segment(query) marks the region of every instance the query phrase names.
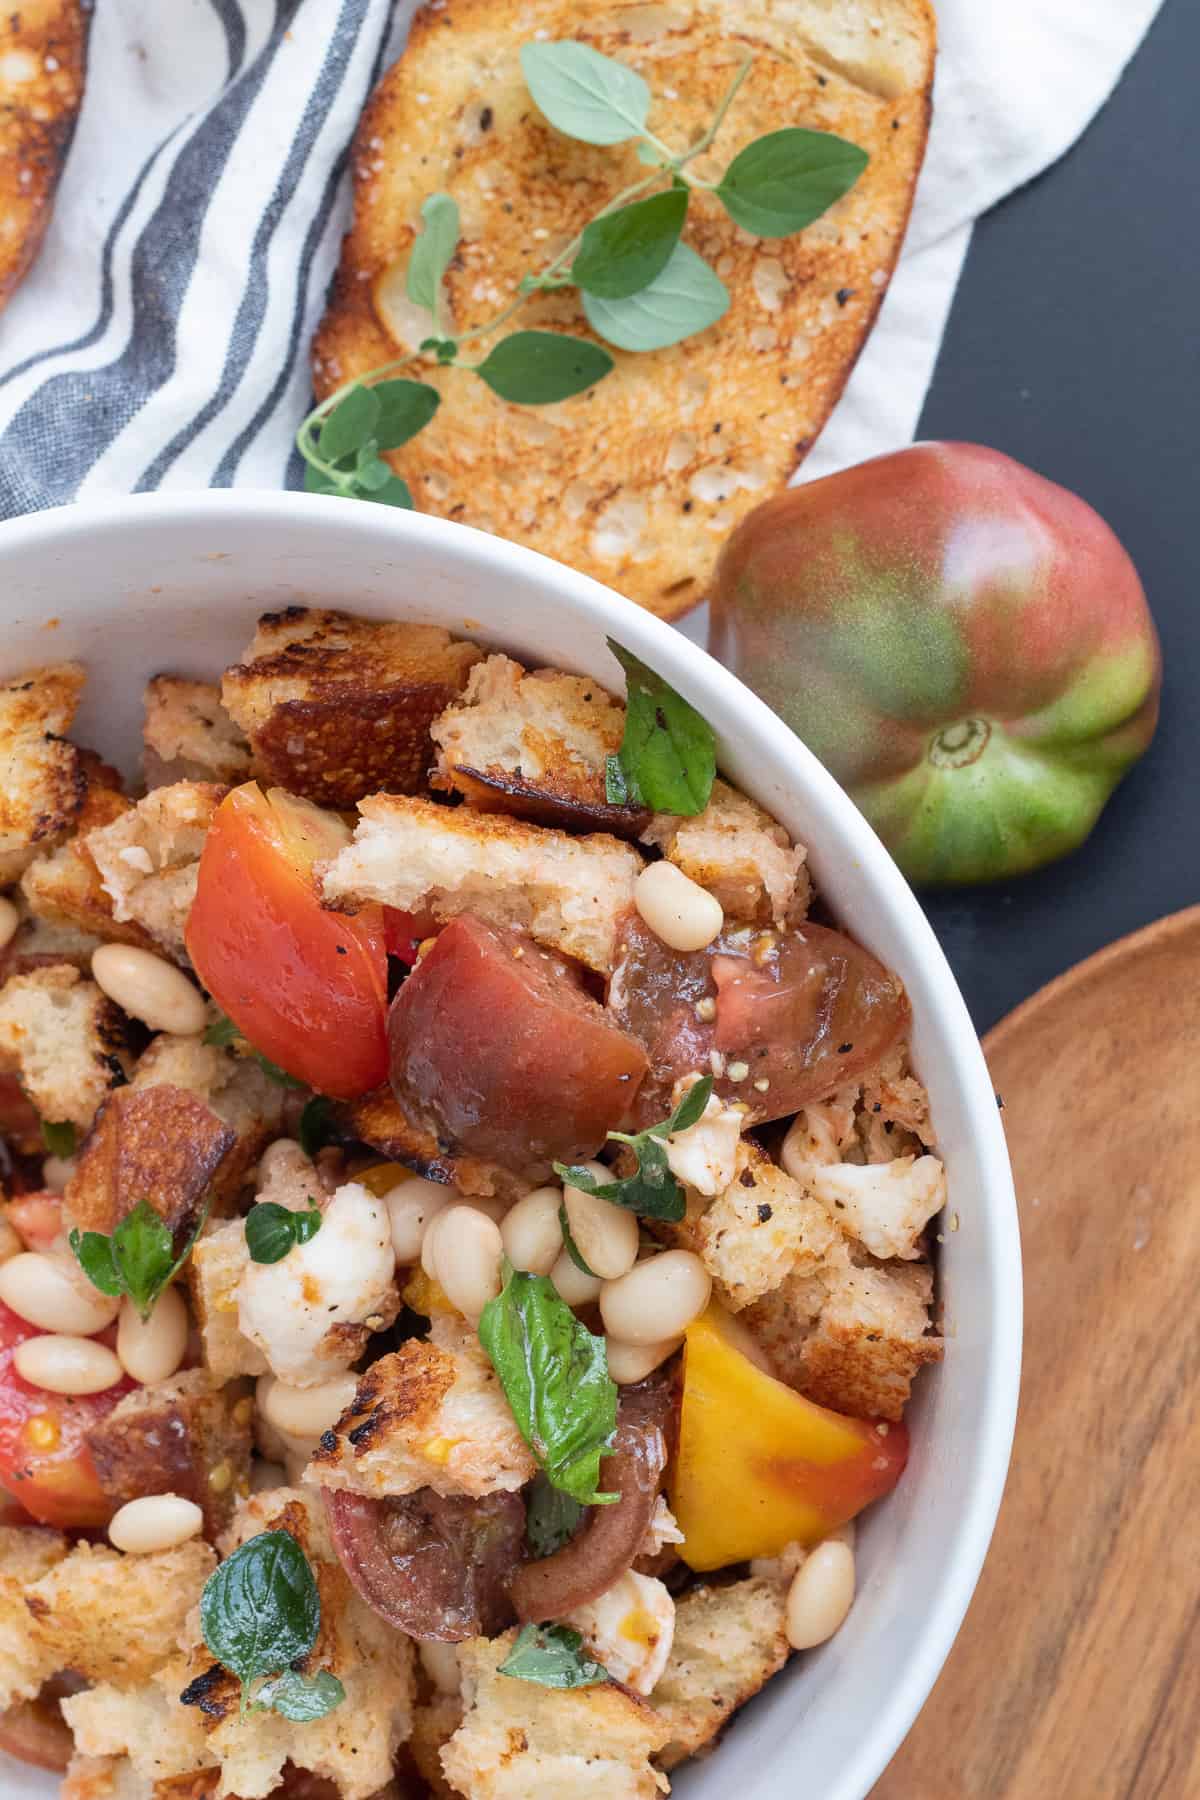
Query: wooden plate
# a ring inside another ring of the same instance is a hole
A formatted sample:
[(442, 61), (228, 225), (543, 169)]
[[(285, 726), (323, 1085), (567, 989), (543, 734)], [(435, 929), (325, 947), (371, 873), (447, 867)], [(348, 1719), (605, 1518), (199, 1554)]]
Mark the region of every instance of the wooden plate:
[(944, 1674), (871, 1800), (1193, 1800), (1200, 1795), (1200, 1058), (1200, 906), (1123, 939), (1052, 983), (1006, 1018), (984, 1043), (1002, 1101), (1021, 1217), (1026, 1303), (1022, 1397), (1009, 1484), (979, 1588)]

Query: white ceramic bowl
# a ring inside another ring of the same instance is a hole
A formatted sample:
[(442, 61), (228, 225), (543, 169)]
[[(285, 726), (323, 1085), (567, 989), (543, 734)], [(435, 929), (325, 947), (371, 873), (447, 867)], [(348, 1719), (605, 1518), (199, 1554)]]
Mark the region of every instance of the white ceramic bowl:
[[(0, 528), (0, 674), (54, 659), (82, 657), (91, 675), (75, 735), (132, 770), (138, 748), (143, 682), (160, 670), (211, 677), (243, 652), (258, 613), (299, 602), (346, 607), (369, 616), (432, 621), (533, 662), (585, 673), (619, 689), (621, 675), (604, 642), (610, 634), (660, 672), (712, 723), (723, 770), (807, 845), (818, 887), (846, 927), (903, 977), (914, 1007), (914, 1059), (930, 1091), (958, 1227), (946, 1231), (941, 1266), (949, 1338), (945, 1363), (922, 1374), (910, 1413), (912, 1457), (899, 1489), (869, 1515), (859, 1536), (860, 1595), (846, 1625), (827, 1647), (797, 1658), (737, 1719), (715, 1757), (680, 1774), (674, 1788), (689, 1800), (718, 1800), (733, 1792), (766, 1800), (864, 1800), (922, 1705), (945, 1659), (972, 1593), (994, 1523), (1010, 1452), (1019, 1377), (1021, 1294), (1017, 1218), (996, 1100), (969, 1016), (935, 938), (907, 885), (857, 810), (790, 730), (728, 672), (672, 629), (600, 585), (536, 554), (440, 519), (357, 503), (272, 492), (214, 492), (114, 500), (29, 517)], [(55, 1792), (52, 1780), (0, 1759), (0, 1800)]]

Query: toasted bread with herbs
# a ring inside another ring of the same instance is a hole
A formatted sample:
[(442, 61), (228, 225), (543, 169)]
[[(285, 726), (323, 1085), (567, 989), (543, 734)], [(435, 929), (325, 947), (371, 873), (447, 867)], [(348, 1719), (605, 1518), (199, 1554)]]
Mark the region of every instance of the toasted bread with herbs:
[(23, 0), (0, 11), (0, 309), (8, 301), (34, 260), (42, 240), (83, 97), (87, 38), (91, 7), (82, 0)]
[[(711, 181), (754, 139), (788, 125), (828, 131), (859, 145), (871, 159), (852, 191), (800, 235), (763, 241), (736, 225), (713, 196), (694, 195), (683, 237), (725, 281), (732, 303), (721, 323), (664, 350), (614, 353), (617, 367), (584, 396), (541, 408), (507, 404), (462, 370), (419, 370), (444, 396), (434, 421), (389, 461), (410, 484), (417, 506), (528, 544), (606, 582), (668, 619), (704, 597), (720, 541), (749, 508), (790, 476), (816, 439), (870, 330), (899, 251), (927, 138), (936, 26), (927, 0), (680, 0), (669, 6), (538, 0), (519, 8), (500, 0), (461, 0), (420, 10), (405, 55), (384, 77), (364, 114), (354, 146), (355, 212), (327, 312), (313, 347), (318, 397), (419, 345), (431, 320), (405, 298), (405, 275), (423, 200), (436, 191), (451, 193), (461, 211), (462, 239), (446, 280), (448, 310), (458, 333), (486, 322), (612, 198), (646, 174), (632, 142), (608, 148), (579, 143), (554, 131), (530, 99), (518, 54), (527, 41), (573, 39), (637, 68), (654, 91), (649, 127), (672, 146), (683, 146), (707, 123), (747, 54), (754, 63), (712, 146), (690, 169)], [(589, 335), (574, 288), (530, 299), (516, 325)]]

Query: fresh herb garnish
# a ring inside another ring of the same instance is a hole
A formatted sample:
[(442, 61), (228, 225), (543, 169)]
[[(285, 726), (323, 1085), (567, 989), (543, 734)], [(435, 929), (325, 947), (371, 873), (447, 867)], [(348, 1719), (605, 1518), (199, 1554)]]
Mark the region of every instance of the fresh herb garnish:
[[(273, 1530), (254, 1537), (232, 1553), (207, 1579), (200, 1601), (201, 1633), (210, 1652), (242, 1684), (242, 1708), (274, 1709), (289, 1719), (310, 1720), (326, 1715), (346, 1697), (341, 1683), (326, 1671), (309, 1678), (292, 1667), (310, 1653), (318, 1635), (321, 1614), (320, 1599), (313, 1572), (296, 1539), (286, 1530)], [(251, 1685), (263, 1677), (269, 1678), (256, 1692)]]
[(647, 127), (652, 91), (638, 71), (581, 43), (567, 41), (525, 44), (519, 53), (525, 81), (535, 105), (557, 130), (581, 142), (606, 147), (634, 140), (645, 175), (618, 193), (544, 266), (521, 277), (515, 296), (493, 317), (457, 335), (446, 320), (443, 284), (459, 248), (459, 209), (450, 194), (436, 193), (425, 199), (406, 274), (406, 295), (430, 315), (433, 331), (417, 348), (341, 385), (307, 416), (297, 435), (308, 490), (411, 508), (412, 493), (381, 456), (409, 441), (434, 417), (442, 397), (432, 384), (396, 376), (413, 365), (454, 366), (477, 376), (507, 401), (538, 406), (563, 401), (590, 388), (613, 368), (613, 356), (589, 339), (529, 329), (498, 338), (478, 363), (463, 359), (463, 346), (491, 336), (516, 315), (531, 295), (574, 287), (594, 334), (621, 350), (644, 351), (664, 347), (706, 329), (726, 312), (731, 297), (714, 270), (680, 238), (691, 202), (698, 195), (717, 201), (740, 226), (764, 237), (788, 236), (810, 223), (853, 186), (869, 159), (861, 149), (831, 134), (788, 127), (745, 145), (716, 182), (696, 176), (690, 165), (709, 150), (752, 65), (749, 56), (740, 64), (707, 126), (682, 147), (672, 147)]
[(211, 1200), (206, 1201), (196, 1224), (178, 1257), (175, 1253), (172, 1234), (161, 1216), (144, 1199), (118, 1224), (111, 1236), (96, 1232), (72, 1230), (67, 1241), (88, 1278), (95, 1287), (113, 1299), (128, 1295), (144, 1321), (148, 1319), (159, 1296), (178, 1272), (193, 1247), (207, 1218)]
[(222, 1014), (203, 1033), (203, 1043), (220, 1048), (232, 1048), (240, 1054), (253, 1058), (269, 1078), (281, 1085), (291, 1088), (302, 1088), (307, 1085), (304, 1081), (292, 1076), (250, 1044), (233, 1020)]
[(600, 1460), (611, 1446), (617, 1418), (617, 1387), (608, 1374), (605, 1339), (588, 1332), (546, 1277), (515, 1271), (505, 1260), (503, 1291), (486, 1305), (479, 1324), (479, 1337), (493, 1364), (521, 1433), (552, 1485), (585, 1505), (610, 1503), (620, 1496), (597, 1492)]
[(583, 1652), (583, 1640), (580, 1632), (561, 1624), (537, 1625), (527, 1624), (520, 1630), (509, 1655), (499, 1667), (498, 1673), (553, 1689), (570, 1689), (601, 1684), (611, 1679), (606, 1668)]
[(70, 1121), (55, 1122), (43, 1119), (40, 1123), (41, 1136), (46, 1153), (61, 1158), (69, 1158), (74, 1154), (76, 1146), (76, 1126)]
[(321, 1148), (334, 1141), (338, 1136), (333, 1114), (333, 1103), (327, 1096), (315, 1095), (303, 1107), (298, 1124), (297, 1137), (303, 1151), (312, 1159)]
[(595, 1273), (585, 1261), (574, 1240), (565, 1204), (559, 1207), (559, 1219), (565, 1248), (573, 1264), (585, 1275), (593, 1279), (598, 1279)]
[(526, 1491), (526, 1540), (533, 1557), (543, 1558), (555, 1553), (573, 1537), (583, 1517), (585, 1508), (570, 1495), (555, 1487), (543, 1473), (539, 1473)]
[(597, 1196), (648, 1218), (679, 1223), (686, 1211), (685, 1195), (669, 1166), (665, 1139), (694, 1125), (703, 1114), (712, 1091), (713, 1077), (707, 1076), (695, 1082), (667, 1119), (633, 1135), (610, 1130), (607, 1137), (630, 1148), (638, 1162), (634, 1174), (602, 1183), (585, 1166), (553, 1164), (563, 1184)]
[(319, 1209), (295, 1211), (270, 1201), (256, 1203), (246, 1216), (245, 1225), (246, 1244), (252, 1261), (258, 1264), (273, 1264), (283, 1260), (294, 1246), (306, 1243), (319, 1231), (323, 1217)]
[(702, 716), (667, 683), (637, 657), (610, 638), (607, 645), (626, 673), (626, 715), (623, 738), (618, 752), (606, 758), (606, 796), (609, 804), (644, 806), (658, 812), (694, 817), (707, 806), (715, 776), (716, 758), (714, 733)]

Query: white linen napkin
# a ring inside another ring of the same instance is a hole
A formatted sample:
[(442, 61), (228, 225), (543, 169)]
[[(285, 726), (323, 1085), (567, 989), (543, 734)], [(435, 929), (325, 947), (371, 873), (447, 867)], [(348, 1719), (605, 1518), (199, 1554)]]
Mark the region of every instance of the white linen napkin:
[[(86, 98), (41, 256), (0, 319), (0, 519), (77, 498), (158, 488), (297, 485), (301, 476), (291, 439), (310, 402), (308, 352), (347, 219), (346, 150), (371, 85), (402, 42), (413, 0), (101, 0), (93, 19)], [(804, 473), (808, 478), (911, 440), (976, 216), (1063, 153), (1104, 101), (1158, 8), (1151, 0), (940, 0), (941, 43), (933, 132), (906, 249), (873, 335)]]

